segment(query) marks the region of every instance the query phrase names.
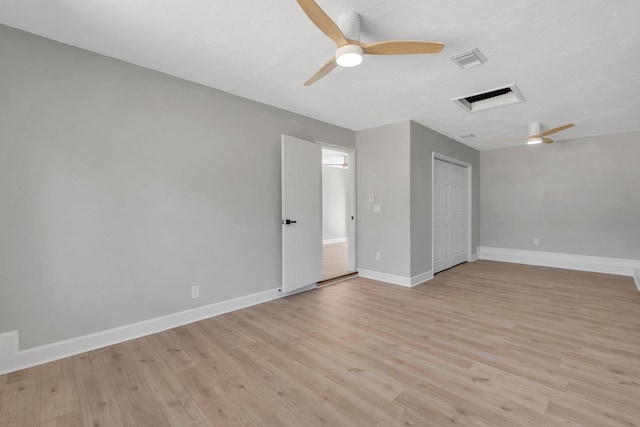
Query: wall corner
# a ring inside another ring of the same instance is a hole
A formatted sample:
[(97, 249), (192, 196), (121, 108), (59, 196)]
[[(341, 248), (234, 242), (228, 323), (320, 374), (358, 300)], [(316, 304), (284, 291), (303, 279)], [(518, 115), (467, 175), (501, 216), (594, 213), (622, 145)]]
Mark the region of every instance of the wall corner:
[(19, 349), (19, 335), (18, 330), (8, 332), (0, 333), (0, 375), (6, 374), (15, 370), (16, 363), (16, 359)]

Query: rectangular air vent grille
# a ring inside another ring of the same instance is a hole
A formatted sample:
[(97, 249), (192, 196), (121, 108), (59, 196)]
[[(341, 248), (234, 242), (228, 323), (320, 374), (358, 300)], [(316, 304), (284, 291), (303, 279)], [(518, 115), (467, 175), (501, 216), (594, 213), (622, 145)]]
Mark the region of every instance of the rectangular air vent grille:
[(503, 106), (518, 103), (525, 102), (525, 99), (520, 91), (514, 83), (506, 86), (479, 93), (473, 94), (452, 99), (452, 101), (459, 105), (468, 112), (475, 112)]
[(460, 138), (464, 139), (471, 138), (475, 138), (476, 136), (475, 134), (471, 133), (467, 133), (459, 135)]
[(509, 94), (513, 92), (510, 87), (505, 87), (507, 88), (503, 88), (483, 93), (466, 97), (464, 98), (467, 102), (472, 103), (483, 100), (492, 98), (503, 95)]
[(460, 68), (467, 69), (472, 68), (478, 66), (487, 61), (480, 51), (476, 48), (469, 50), (450, 57), (451, 60), (457, 64)]

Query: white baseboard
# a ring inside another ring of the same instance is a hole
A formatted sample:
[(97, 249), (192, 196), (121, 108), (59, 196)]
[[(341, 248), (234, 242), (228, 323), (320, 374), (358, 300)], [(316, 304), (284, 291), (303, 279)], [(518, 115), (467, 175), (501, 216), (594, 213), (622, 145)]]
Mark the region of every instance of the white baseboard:
[(324, 245), (331, 244), (339, 243), (343, 243), (347, 241), (347, 238), (345, 237), (341, 237), (343, 238), (324, 239), (322, 244)]
[(71, 356), (126, 341), (155, 333), (222, 314), (276, 299), (282, 296), (278, 289), (272, 289), (176, 313), (100, 332), (24, 350), (19, 350), (19, 331), (12, 331), (0, 334), (0, 375), (8, 373)]
[(365, 278), (384, 282), (388, 283), (407, 287), (411, 286), (409, 277), (395, 275), (369, 270), (358, 268), (358, 276)]
[(640, 268), (638, 268), (634, 270), (634, 280), (637, 288), (640, 292)]
[(479, 253), (477, 252), (473, 254), (470, 255), (468, 262), (474, 262), (478, 260), (479, 258)]
[[(634, 271), (640, 271), (640, 260), (589, 256), (550, 252), (534, 251), (480, 246), (479, 251), (480, 259), (543, 266), (621, 275), (634, 277)], [(640, 279), (640, 274), (639, 272), (636, 281), (637, 286)]]
[(413, 287), (433, 278), (433, 271), (426, 272), (412, 277), (394, 275), (375, 271), (358, 268), (358, 275), (361, 277), (406, 287)]
[(412, 287), (421, 284), (430, 280), (434, 278), (433, 270), (432, 270), (413, 276), (410, 281)]

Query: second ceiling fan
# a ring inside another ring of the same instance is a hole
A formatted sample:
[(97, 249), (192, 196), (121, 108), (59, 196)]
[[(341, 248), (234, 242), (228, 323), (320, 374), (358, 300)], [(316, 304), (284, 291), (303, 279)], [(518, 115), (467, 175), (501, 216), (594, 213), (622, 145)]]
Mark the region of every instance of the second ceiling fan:
[(541, 131), (541, 124), (538, 122), (534, 122), (529, 125), (529, 136), (521, 139), (526, 141), (528, 145), (543, 143), (549, 144), (555, 141), (546, 136), (574, 127), (576, 124), (571, 123), (554, 128), (545, 131)]
[(356, 66), (361, 63), (364, 54), (385, 55), (420, 54), (438, 53), (444, 48), (444, 43), (421, 41), (404, 40), (386, 41), (371, 43), (360, 43), (359, 38), (359, 15), (355, 12), (351, 11), (343, 13), (340, 18), (342, 28), (347, 29), (346, 34), (339, 27), (313, 0), (297, 0), (298, 4), (315, 25), (337, 45), (336, 54), (313, 76), (306, 82), (305, 86), (311, 85), (335, 69), (338, 65), (346, 67)]
[(531, 145), (543, 143), (550, 144), (555, 141), (547, 137), (547, 136), (569, 129), (575, 126), (575, 124), (571, 123), (556, 127), (545, 131), (541, 131), (542, 126), (540, 122), (534, 122), (529, 124), (529, 136), (522, 138), (514, 137), (490, 141), (487, 143), (501, 143), (521, 141), (526, 141), (527, 145)]

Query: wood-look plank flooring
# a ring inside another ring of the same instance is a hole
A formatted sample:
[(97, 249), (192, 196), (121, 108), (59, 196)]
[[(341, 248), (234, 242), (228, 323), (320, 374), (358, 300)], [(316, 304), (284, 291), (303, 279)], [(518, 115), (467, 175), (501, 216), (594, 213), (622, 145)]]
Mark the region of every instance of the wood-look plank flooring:
[(346, 241), (342, 243), (336, 243), (323, 245), (323, 280), (335, 278), (351, 273), (347, 268), (348, 250)]
[(640, 425), (640, 294), (628, 277), (483, 261), (479, 261), (442, 272), (429, 282), (411, 289), (363, 279), (355, 279), (241, 310), (149, 336), (0, 377), (0, 425), (37, 427), (166, 426), (237, 426), (260, 427), (285, 426), (635, 426)]

